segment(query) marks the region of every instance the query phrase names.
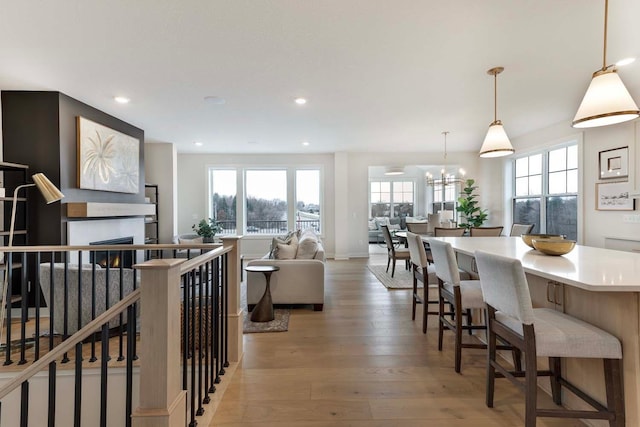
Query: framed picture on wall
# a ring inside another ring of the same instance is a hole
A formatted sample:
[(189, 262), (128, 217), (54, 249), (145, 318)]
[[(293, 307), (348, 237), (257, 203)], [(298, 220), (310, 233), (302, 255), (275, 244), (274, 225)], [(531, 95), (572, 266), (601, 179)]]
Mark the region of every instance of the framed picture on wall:
[(631, 186), (628, 182), (613, 182), (609, 183), (596, 183), (596, 210), (618, 210), (629, 211), (635, 209), (634, 200), (631, 196), (630, 198)]
[(614, 149), (602, 151), (599, 152), (599, 157), (600, 179), (619, 178), (628, 177), (628, 146)]

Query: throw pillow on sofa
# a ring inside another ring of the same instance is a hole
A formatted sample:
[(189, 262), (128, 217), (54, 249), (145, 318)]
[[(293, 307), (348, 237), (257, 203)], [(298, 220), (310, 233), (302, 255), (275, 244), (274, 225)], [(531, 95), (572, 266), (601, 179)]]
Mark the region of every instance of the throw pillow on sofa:
[(298, 249), (296, 257), (298, 259), (314, 259), (317, 253), (319, 240), (317, 235), (312, 231), (308, 232), (303, 232), (298, 243)]
[(297, 234), (291, 234), (287, 241), (282, 241), (278, 238), (274, 238), (272, 242), (272, 251), (271, 251), (273, 259), (295, 259), (297, 254), (298, 246), (298, 239)]
[[(268, 256), (269, 259), (276, 259), (275, 253), (277, 250), (277, 246), (279, 243), (286, 244), (292, 244), (293, 241), (297, 248), (299, 234), (299, 230), (297, 231), (293, 231), (284, 236), (276, 237), (273, 238), (271, 244)], [(295, 243), (294, 241), (295, 238)]]

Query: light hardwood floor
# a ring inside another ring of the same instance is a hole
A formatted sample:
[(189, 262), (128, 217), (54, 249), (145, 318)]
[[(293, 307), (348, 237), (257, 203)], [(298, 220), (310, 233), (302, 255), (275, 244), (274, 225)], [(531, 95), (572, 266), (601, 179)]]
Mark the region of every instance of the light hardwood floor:
[[(455, 374), (453, 366), (453, 344), (451, 333), (446, 333), (443, 352), (437, 351), (437, 323), (430, 316), (427, 336), (421, 333), (421, 306), (415, 322), (411, 321), (411, 294), (409, 290), (387, 291), (367, 269), (367, 262), (386, 263), (386, 255), (376, 255), (369, 260), (328, 261), (326, 271), (325, 304), (323, 312), (314, 312), (308, 308), (297, 308), (292, 311), (288, 332), (244, 335), (244, 358), (232, 379), (210, 426), (241, 427), (399, 426), (466, 427), (523, 426), (524, 396), (506, 380), (497, 380), (495, 409), (485, 407), (485, 354), (483, 350), (463, 349), (462, 374)], [(539, 419), (537, 427), (559, 427), (584, 426), (577, 420)], [(550, 406), (554, 405), (547, 396), (540, 392), (539, 403)]]

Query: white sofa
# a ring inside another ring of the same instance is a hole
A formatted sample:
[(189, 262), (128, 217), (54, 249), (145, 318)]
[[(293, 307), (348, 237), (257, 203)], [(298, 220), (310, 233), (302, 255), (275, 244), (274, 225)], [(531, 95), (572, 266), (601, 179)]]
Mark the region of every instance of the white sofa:
[[(64, 333), (64, 282), (65, 276), (63, 263), (54, 263), (53, 280), (54, 289), (53, 302), (54, 331), (60, 334)], [(67, 333), (71, 335), (78, 330), (78, 264), (69, 264), (67, 285), (68, 297), (67, 301), (68, 307)], [(81, 290), (81, 328), (92, 320), (92, 264), (83, 264), (80, 270)], [(106, 270), (96, 266), (96, 281), (95, 316), (101, 315), (106, 310)], [(109, 269), (109, 307), (115, 305), (120, 299), (120, 269)], [(51, 277), (51, 268), (49, 263), (42, 263), (40, 267), (40, 285), (47, 307), (51, 307), (50, 293)], [(134, 278), (134, 269), (123, 269), (123, 297), (127, 295), (133, 290)], [(119, 319), (117, 318), (108, 323), (110, 328), (119, 326)], [(126, 323), (126, 310), (123, 314), (123, 322)]]
[[(313, 254), (308, 251), (299, 251), (307, 258), (281, 259), (275, 259), (269, 258), (270, 253), (261, 259), (252, 260), (247, 263), (248, 266), (265, 265), (275, 265), (281, 269), (271, 275), (270, 285), (273, 304), (312, 304), (315, 311), (322, 311), (324, 302), (324, 273), (325, 253), (320, 239), (312, 232), (305, 232), (299, 239), (301, 246), (305, 244), (306, 239), (313, 238), (313, 236), (305, 235), (311, 233), (317, 238), (317, 250)], [(250, 312), (263, 295), (266, 284), (264, 273), (248, 272), (247, 277), (247, 304)]]

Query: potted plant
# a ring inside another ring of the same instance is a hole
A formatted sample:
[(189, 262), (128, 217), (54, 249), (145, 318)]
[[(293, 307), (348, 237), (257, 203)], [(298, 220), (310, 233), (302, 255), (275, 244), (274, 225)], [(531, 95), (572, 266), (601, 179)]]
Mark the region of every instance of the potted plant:
[(214, 241), (215, 234), (219, 232), (223, 229), (219, 222), (215, 221), (212, 217), (207, 219), (201, 219), (199, 223), (192, 226), (192, 228), (198, 235), (203, 237), (203, 242), (210, 243)]
[(480, 208), (476, 199), (477, 195), (473, 193), (478, 187), (474, 186), (475, 182), (473, 179), (467, 179), (465, 183), (459, 198), (458, 199), (458, 205), (455, 209), (463, 215), (464, 222), (460, 221), (459, 226), (468, 230), (472, 227), (480, 227), (486, 221), (488, 214), (486, 210)]

